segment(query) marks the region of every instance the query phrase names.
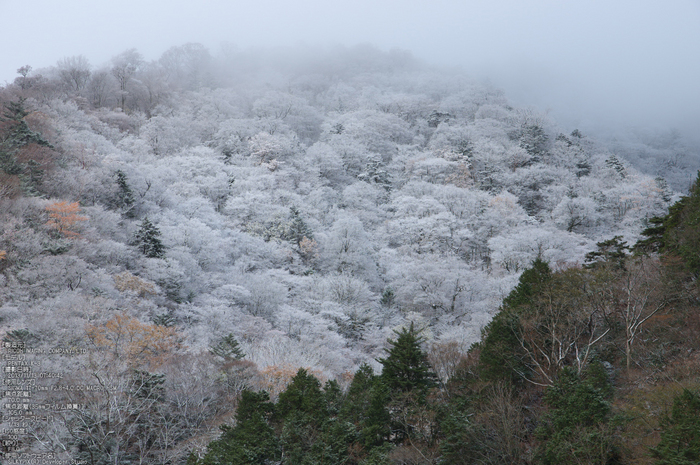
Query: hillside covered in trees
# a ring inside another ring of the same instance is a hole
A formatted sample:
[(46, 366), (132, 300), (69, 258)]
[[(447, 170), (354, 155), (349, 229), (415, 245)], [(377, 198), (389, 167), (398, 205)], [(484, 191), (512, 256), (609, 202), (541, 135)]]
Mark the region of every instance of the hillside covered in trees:
[(146, 62), (136, 50), (128, 50), (96, 69), (82, 57), (65, 58), (49, 69), (20, 68), (17, 79), (0, 90), (0, 331), (3, 341), (56, 355), (42, 359), (42, 371), (65, 374), (43, 382), (33, 399), (79, 406), (31, 426), (20, 447), (89, 463), (330, 463), (695, 463), (697, 456), (698, 380), (698, 182), (684, 198), (672, 189), (689, 185), (679, 140), (608, 146), (577, 130), (562, 131), (543, 114), (510, 106), (503, 94), (456, 71), (432, 69), (400, 51), (382, 52), (370, 47), (223, 52), (215, 57), (197, 43), (170, 48), (158, 61)]

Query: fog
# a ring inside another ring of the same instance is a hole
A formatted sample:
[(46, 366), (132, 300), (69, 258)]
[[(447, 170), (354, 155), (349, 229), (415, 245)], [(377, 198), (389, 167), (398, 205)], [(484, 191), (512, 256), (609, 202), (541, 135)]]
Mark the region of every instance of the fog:
[(29, 64), (36, 70), (55, 64), (60, 58), (83, 54), (97, 67), (125, 49), (135, 47), (148, 59), (156, 59), (169, 47), (189, 42), (203, 43), (215, 56), (223, 42), (244, 48), (302, 44), (325, 46), (370, 43), (382, 49), (398, 48), (411, 51), (419, 59), (438, 66), (459, 67), (476, 78), (488, 80), (502, 89), (513, 103), (546, 112), (565, 129), (576, 127), (597, 132), (633, 127), (658, 130), (676, 129), (687, 136), (694, 136), (700, 123), (700, 3), (696, 0), (563, 2), (559, 0), (520, 1), (516, 0), (366, 0), (340, 1), (316, 0), (294, 1), (270, 0), (247, 1), (233, 0), (123, 0), (119, 2), (99, 2), (84, 0), (37, 0), (29, 3), (0, 0), (4, 42), (0, 57), (0, 83), (12, 82), (19, 67)]

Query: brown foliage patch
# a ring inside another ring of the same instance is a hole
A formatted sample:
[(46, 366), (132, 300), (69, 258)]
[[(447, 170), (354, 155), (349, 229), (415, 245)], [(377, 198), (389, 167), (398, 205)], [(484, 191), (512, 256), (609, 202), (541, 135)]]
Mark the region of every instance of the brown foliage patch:
[(140, 367), (156, 368), (160, 366), (181, 347), (181, 338), (175, 328), (143, 323), (132, 317), (121, 313), (116, 315), (102, 326), (87, 324), (86, 333), (94, 347), (110, 356), (115, 360), (125, 359), (128, 365), (135, 368)]

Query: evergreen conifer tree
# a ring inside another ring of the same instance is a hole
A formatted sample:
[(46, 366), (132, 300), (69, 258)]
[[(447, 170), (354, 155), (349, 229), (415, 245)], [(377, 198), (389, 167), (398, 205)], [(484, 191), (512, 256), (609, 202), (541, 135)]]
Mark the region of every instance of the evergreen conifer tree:
[(36, 189), (43, 176), (43, 170), (35, 160), (30, 160), (25, 163), (20, 163), (17, 159), (17, 152), (23, 147), (32, 143), (42, 146), (52, 148), (51, 144), (43, 138), (41, 134), (30, 129), (25, 119), (29, 113), (24, 106), (26, 98), (21, 98), (16, 102), (10, 102), (5, 105), (4, 117), (0, 117), (0, 123), (6, 123), (5, 128), (0, 135), (0, 167), (7, 175), (20, 175), (22, 187), (25, 194), (32, 196), (40, 195)]
[(412, 322), (409, 329), (404, 328), (400, 331), (394, 331), (397, 336), (396, 340), (389, 340), (390, 348), (385, 350), (389, 356), (378, 360), (383, 366), (381, 377), (382, 382), (392, 391), (401, 392), (417, 392), (424, 396), (429, 388), (435, 385), (436, 375), (431, 371), (426, 355), (421, 348), (421, 344), (424, 340)]
[(132, 191), (130, 187), (125, 173), (118, 169), (115, 174), (116, 177), (117, 191), (114, 202), (115, 207), (122, 210), (124, 212), (124, 216), (128, 218), (134, 218), (134, 213), (133, 208), (135, 203), (135, 199)]
[(625, 241), (622, 241), (622, 236), (616, 236), (611, 239), (597, 243), (598, 250), (586, 254), (584, 267), (593, 269), (605, 263), (612, 264), (618, 269), (625, 270), (625, 262), (628, 256), (627, 252), (630, 250)]
[(533, 157), (532, 161), (537, 162), (541, 161), (541, 157), (546, 153), (548, 137), (545, 132), (543, 127), (538, 124), (523, 125), (520, 141), (520, 147), (524, 149)]
[(198, 465), (208, 465), (229, 464), (234, 465), (263, 464), (272, 463), (280, 459), (280, 447), (273, 428), (269, 425), (268, 420), (274, 410), (274, 406), (269, 400), (269, 393), (262, 391), (257, 393), (247, 390), (243, 390), (236, 414), (236, 427), (222, 426), (222, 436), (208, 445), (208, 452)]
[(366, 164), (365, 171), (358, 175), (358, 179), (371, 184), (375, 183), (379, 185), (387, 191), (390, 191), (392, 187), (390, 175), (386, 170), (381, 160), (373, 160)]
[(290, 383), (284, 392), (280, 393), (276, 411), (277, 417), (283, 419), (293, 414), (298, 413), (308, 416), (315, 424), (319, 424), (328, 416), (326, 410), (325, 402), (320, 383), (314, 376), (310, 374), (304, 369), (300, 369)]
[(29, 127), (25, 119), (29, 114), (24, 105), (26, 98), (21, 98), (16, 102), (9, 102), (5, 107), (4, 117), (0, 119), (10, 123), (11, 130), (3, 142), (9, 142), (15, 148), (17, 148), (32, 143), (51, 148), (51, 144), (43, 138), (41, 134), (33, 131)]
[(238, 342), (232, 333), (229, 333), (228, 335), (220, 339), (218, 343), (209, 349), (212, 354), (221, 357), (225, 360), (239, 360), (245, 357), (245, 355), (242, 351)]
[(621, 161), (614, 155), (611, 155), (605, 162), (608, 167), (613, 170), (623, 179), (625, 179), (627, 175), (625, 167)]
[(310, 240), (313, 239), (313, 234), (311, 230), (301, 217), (300, 211), (294, 206), (290, 207), (291, 221), (288, 225), (288, 229), (285, 238), (298, 246), (305, 237)]
[(141, 225), (134, 238), (134, 242), (139, 249), (146, 257), (153, 258), (163, 258), (165, 254), (165, 248), (160, 239), (161, 232), (145, 217)]
[[(369, 412), (368, 425), (362, 432), (365, 440), (375, 440), (375, 446), (380, 446), (385, 439), (397, 445), (408, 443), (416, 447), (421, 447), (431, 441), (429, 437), (435, 429), (424, 422), (430, 414), (431, 407), (427, 401), (428, 390), (436, 384), (436, 375), (432, 372), (425, 353), (420, 347), (424, 340), (412, 322), (410, 327), (394, 332), (397, 336), (396, 340), (389, 340), (390, 348), (384, 350), (389, 354), (386, 358), (377, 360), (383, 365), (383, 370), (373, 394)], [(390, 430), (388, 437), (384, 436), (387, 426), (386, 417)]]
[(361, 444), (368, 450), (384, 445), (390, 439), (392, 431), (391, 426), (391, 416), (387, 407), (391, 399), (390, 392), (387, 386), (382, 382), (380, 377), (377, 377), (369, 392), (369, 403), (366, 410), (360, 425), (359, 435)]
[(358, 441), (365, 450), (369, 450), (386, 442), (390, 435), (390, 415), (386, 408), (389, 399), (388, 390), (385, 385), (380, 382), (379, 377), (374, 374), (372, 368), (367, 364), (363, 364), (357, 371), (349, 388), (343, 405), (340, 412), (341, 419), (354, 425), (358, 433)]
[(354, 375), (353, 379), (348, 389), (345, 400), (340, 412), (341, 417), (347, 421), (349, 421), (358, 426), (365, 420), (370, 401), (370, 393), (376, 378), (371, 367), (366, 363), (361, 365)]
[[(286, 458), (285, 463), (294, 464), (343, 463), (343, 456), (347, 449), (347, 442), (345, 438), (349, 433), (339, 424), (331, 420), (327, 400), (335, 398), (333, 386), (329, 386), (329, 392), (324, 393), (318, 380), (304, 369), (300, 369), (285, 391), (280, 394), (276, 409), (276, 421), (281, 428), (280, 441)], [(331, 430), (341, 437), (334, 438)]]

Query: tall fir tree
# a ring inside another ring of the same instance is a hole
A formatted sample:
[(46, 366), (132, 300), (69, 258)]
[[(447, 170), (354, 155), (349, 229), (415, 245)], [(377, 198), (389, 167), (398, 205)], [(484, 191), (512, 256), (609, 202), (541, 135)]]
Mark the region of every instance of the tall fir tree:
[(134, 209), (135, 199), (132, 191), (128, 183), (126, 174), (122, 170), (117, 170), (115, 174), (117, 187), (117, 191), (114, 200), (114, 206), (122, 211), (124, 216), (128, 218), (133, 218), (135, 215)]
[(383, 444), (389, 439), (391, 433), (390, 424), (391, 419), (386, 406), (389, 400), (389, 393), (386, 387), (373, 372), (372, 368), (367, 364), (363, 364), (357, 371), (349, 388), (339, 415), (341, 419), (354, 425), (358, 434), (357, 441), (359, 446), (366, 451)]
[(160, 239), (161, 233), (149, 220), (146, 216), (141, 225), (134, 238), (134, 242), (139, 249), (146, 257), (153, 258), (164, 258), (165, 254), (165, 248)]
[(351, 443), (353, 430), (350, 424), (338, 421), (333, 411), (337, 409), (339, 390), (335, 383), (327, 383), (323, 392), (319, 380), (301, 368), (285, 391), (280, 394), (276, 409), (275, 421), (280, 432), (280, 442), (285, 458), (284, 463), (292, 465), (312, 465), (322, 463), (342, 463), (346, 461), (348, 444)]
[(241, 396), (236, 414), (236, 423), (234, 427), (222, 426), (222, 436), (208, 445), (208, 452), (202, 460), (194, 461), (197, 465), (213, 465), (224, 464), (239, 465), (276, 463), (280, 458), (281, 452), (278, 439), (272, 427), (269, 423), (269, 419), (274, 411), (274, 405), (270, 401), (268, 392), (263, 391), (256, 393), (245, 389)]
[(385, 350), (387, 357), (379, 360), (383, 367), (381, 378), (382, 382), (392, 391), (403, 392), (418, 392), (423, 397), (427, 394), (427, 390), (435, 385), (436, 376), (431, 370), (426, 354), (420, 346), (425, 340), (415, 328), (413, 321), (408, 329), (404, 328), (400, 331), (394, 331), (397, 336), (396, 340), (389, 340), (390, 348)]
[(531, 162), (540, 162), (542, 157), (547, 151), (547, 146), (548, 138), (542, 126), (538, 124), (528, 124), (530, 125), (525, 125), (521, 128), (520, 147), (533, 157)]

